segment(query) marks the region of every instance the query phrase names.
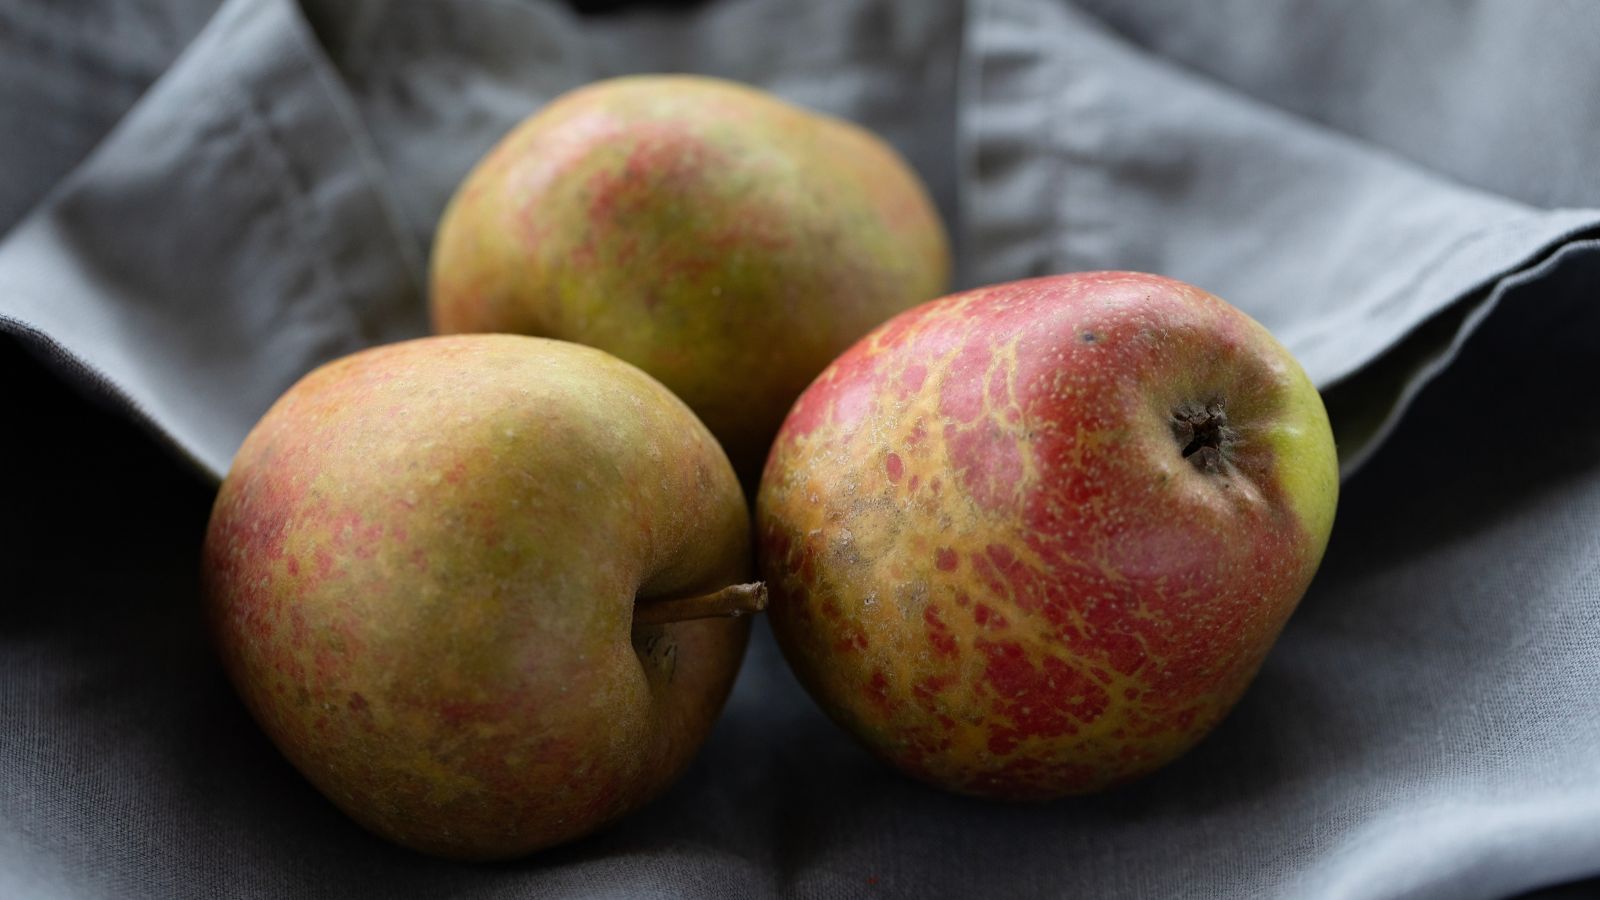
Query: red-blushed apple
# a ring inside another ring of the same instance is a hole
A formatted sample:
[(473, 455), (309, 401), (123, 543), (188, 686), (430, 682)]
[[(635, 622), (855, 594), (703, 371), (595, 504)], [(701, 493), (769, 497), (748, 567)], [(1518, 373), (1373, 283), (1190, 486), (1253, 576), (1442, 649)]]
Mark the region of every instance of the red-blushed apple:
[(722, 443), (737, 469), (753, 486), (775, 431), (798, 393), (842, 350), (888, 317), (946, 292), (950, 265), (947, 240), (937, 212), (917, 176), (890, 146), (854, 124), (806, 110), (750, 87), (702, 76), (637, 76), (598, 82), (560, 97), (517, 127), (468, 174), (443, 216), (432, 253), (431, 312), (436, 332), (511, 332), (559, 338), (599, 347), (643, 368), (685, 399)]
[(370, 349), (327, 364), (296, 383), (249, 433), (217, 497), (203, 552), (208, 614), (227, 672), (256, 719), (291, 762), (341, 809), (379, 834), (428, 853), (467, 859), (513, 857), (582, 835), (641, 805), (664, 788), (691, 759), (724, 702), (747, 640), (748, 622), (720, 616), (760, 608), (765, 591), (748, 583), (749, 521), (741, 490), (723, 451), (689, 409), (647, 374), (598, 350), (532, 337), (483, 335), (424, 339)]
[(1020, 281), (949, 296), (898, 316), (853, 346), (809, 387), (790, 412), (766, 465), (758, 501), (759, 556), (772, 598), (771, 623), (787, 659), (821, 707), (878, 755), (917, 777), (958, 792), (1009, 799), (1043, 799), (1095, 790), (1141, 776), (1177, 757), (1209, 731), (1243, 693), (1320, 565), (1339, 490), (1335, 452), (1321, 397), (1290, 354), (1256, 321), (1209, 293), (1165, 277), (1103, 271)]

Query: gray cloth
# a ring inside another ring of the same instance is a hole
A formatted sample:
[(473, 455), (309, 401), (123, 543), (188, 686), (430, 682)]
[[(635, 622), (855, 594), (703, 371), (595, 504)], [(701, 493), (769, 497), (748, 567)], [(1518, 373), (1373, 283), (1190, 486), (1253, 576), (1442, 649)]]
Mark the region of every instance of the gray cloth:
[[(0, 594), (0, 897), (1045, 896), (1498, 897), (1600, 873), (1600, 297), (1600, 8), (1573, 3), (1016, 0), (733, 0), (587, 20), (556, 4), (494, 0), (406, 3), (264, 0), (189, 2), (88, 3), (71, 14), (20, 0), (0, 1), (0, 249), (0, 317), (8, 390), (28, 392), (5, 419), (4, 594)], [(682, 783), (649, 808), (595, 837), (516, 864), (474, 867), (435, 862), (383, 844), (344, 819), (276, 756), (228, 690), (198, 631), (192, 569), (210, 490), (254, 419), (300, 374), (341, 352), (422, 333), (425, 254), (434, 221), (456, 180), (512, 123), (564, 89), (610, 74), (683, 69), (737, 78), (869, 125), (899, 146), (927, 179), (954, 233), (964, 285), (1081, 268), (1142, 268), (1191, 280), (1233, 301), (1275, 330), (1325, 389), (1349, 480), (1325, 567), (1248, 696), (1215, 735), (1170, 769), (1123, 791), (1033, 808), (948, 797), (887, 772), (834, 728), (798, 689), (763, 628), (714, 737)], [(30, 360), (142, 428), (105, 423)], [(67, 410), (70, 425), (40, 427), (49, 409)]]

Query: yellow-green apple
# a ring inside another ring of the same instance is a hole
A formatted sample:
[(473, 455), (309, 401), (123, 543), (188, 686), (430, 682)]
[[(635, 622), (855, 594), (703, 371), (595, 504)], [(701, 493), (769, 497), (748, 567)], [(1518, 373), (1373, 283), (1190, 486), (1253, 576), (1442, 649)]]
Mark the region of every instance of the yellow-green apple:
[(479, 335), (429, 338), (366, 350), (322, 366), (292, 386), (248, 435), (217, 497), (202, 556), (209, 617), (228, 673), (259, 723), (291, 762), (340, 808), (371, 829), (409, 847), (454, 858), (513, 857), (581, 835), (639, 806), (665, 787), (693, 756), (725, 699), (745, 646), (749, 622), (712, 616), (760, 607), (761, 586), (748, 584), (748, 511), (732, 469), (711, 434), (671, 392), (634, 367), (592, 348), (525, 336)]
[(801, 109), (753, 88), (699, 76), (637, 76), (594, 83), (557, 99), (511, 132), (469, 174), (449, 204), (438, 230), (431, 264), (431, 314), (436, 332), (512, 332), (560, 338), (599, 347), (643, 368), (681, 396), (719, 438), (740, 472), (753, 484), (773, 435), (796, 395), (840, 352), (877, 324), (948, 289), (947, 237), (920, 180), (890, 146), (850, 123)]
[(771, 622), (789, 663), (823, 708), (881, 757), (925, 780), (956, 791), (1003, 798), (1040, 799), (1094, 790), (1139, 776), (1175, 758), (1201, 738), (1240, 697), (1311, 580), (1328, 539), (1338, 492), (1335, 451), (1321, 398), (1291, 355), (1259, 324), (1215, 296), (1177, 281), (1139, 273), (1101, 272), (1025, 280), (954, 295), (902, 314), (857, 343), (806, 389), (783, 425), (764, 472), (758, 502), (759, 554), (772, 599)]

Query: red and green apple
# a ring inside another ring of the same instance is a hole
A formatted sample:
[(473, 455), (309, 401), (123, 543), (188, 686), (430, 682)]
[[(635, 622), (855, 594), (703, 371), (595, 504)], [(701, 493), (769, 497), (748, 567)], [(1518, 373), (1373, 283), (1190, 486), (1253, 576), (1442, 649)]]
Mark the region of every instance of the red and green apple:
[(598, 350), (528, 336), (479, 335), (422, 339), (363, 351), (316, 369), (280, 398), (244, 441), (215, 503), (202, 557), (208, 612), (227, 672), (256, 719), (291, 762), (340, 808), (378, 834), (425, 852), (470, 860), (516, 856), (582, 835), (640, 806), (669, 784), (701, 745), (726, 696), (745, 647), (748, 622), (717, 616), (760, 608), (764, 591), (748, 583), (749, 522), (741, 487), (715, 439), (676, 397), (638, 369)]
[(804, 391), (785, 422), (767, 463), (758, 498), (758, 552), (772, 598), (771, 622), (788, 661), (823, 708), (882, 758), (918, 777), (958, 792), (1034, 800), (1090, 791), (1136, 778), (1174, 759), (1211, 730), (1243, 693), (1318, 569), (1333, 519), (1339, 483), (1334, 446), (1320, 395), (1290, 353), (1254, 320), (1208, 292), (1167, 278), (1128, 272), (1097, 272), (1019, 281), (954, 295), (901, 314), (853, 346)]
[(433, 248), (430, 312), (436, 332), (507, 332), (553, 337), (599, 347), (646, 370), (685, 400), (720, 440), (738, 470), (753, 485), (776, 428), (797, 395), (833, 358), (874, 326), (947, 290), (949, 251), (940, 218), (916, 174), (887, 143), (851, 123), (794, 106), (758, 89), (716, 79), (687, 76), (637, 76), (597, 82), (560, 97), (512, 130), (467, 176), (444, 213)]

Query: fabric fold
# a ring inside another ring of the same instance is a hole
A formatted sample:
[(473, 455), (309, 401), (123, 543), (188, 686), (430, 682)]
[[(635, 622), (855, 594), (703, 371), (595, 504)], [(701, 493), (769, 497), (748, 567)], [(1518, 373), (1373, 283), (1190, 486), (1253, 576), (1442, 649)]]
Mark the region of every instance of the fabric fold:
[[(1600, 871), (1600, 424), (1590, 399), (1600, 390), (1600, 213), (1582, 207), (1580, 166), (1545, 181), (1538, 167), (1594, 157), (1594, 146), (1540, 156), (1535, 134), (1476, 158), (1459, 143), (1431, 158), (1373, 80), (1328, 35), (1523, 24), (1452, 48), (1451, 65), (1503, 64), (1549, 28), (1514, 0), (1462, 0), (1458, 20), (1418, 6), (1235, 0), (1198, 7), (1173, 0), (716, 1), (586, 19), (558, 3), (230, 0), (92, 153), (0, 243), (0, 362), (33, 411), (60, 407), (71, 427), (7, 432), (6, 578), (0, 581), (0, 895), (96, 897), (690, 896), (1496, 898)], [(1325, 564), (1245, 698), (1206, 741), (1153, 777), (1106, 794), (1035, 807), (977, 802), (898, 777), (833, 726), (797, 683), (763, 622), (717, 729), (678, 784), (649, 807), (584, 840), (504, 866), (459, 866), (398, 849), (360, 830), (283, 761), (226, 684), (196, 614), (196, 556), (213, 490), (170, 464), (176, 454), (215, 480), (258, 415), (300, 374), (339, 354), (425, 332), (424, 259), (437, 213), (477, 155), (549, 97), (590, 79), (658, 69), (733, 77), (874, 128), (902, 150), (929, 183), (961, 251), (959, 287), (1082, 268), (1147, 268), (1202, 284), (1264, 321), (1301, 357), (1322, 388), (1339, 431), (1347, 480)], [(1273, 46), (1265, 69), (1204, 54), (1297, 33), (1306, 61)], [(140, 421), (171, 454), (73, 400), (62, 380)], [(1427, 122), (1499, 119), (1476, 92), (1443, 87), (1452, 105)], [(137, 93), (128, 86), (65, 126), (75, 142)], [(213, 0), (99, 0), (100, 9), (184, 8), (192, 16)], [(1600, 71), (1594, 60), (1544, 61), (1587, 86)], [(1469, 162), (1526, 158), (1523, 168), (1480, 178)], [(0, 218), (37, 198), (15, 189), (0, 198)], [(1567, 7), (1574, 28), (1600, 29), (1600, 16)]]
[(0, 324), (25, 339), (39, 331), (107, 384), (213, 477), (220, 477), (249, 426), (295, 378), (327, 359), (375, 343), (413, 336), (425, 330), (420, 257), (398, 228), (396, 215), (373, 173), (374, 157), (344, 95), (295, 5), (284, 0), (228, 3), (92, 155), (0, 243)]
[[(1440, 312), (1460, 303), (1484, 303), (1489, 287), (1600, 224), (1600, 210), (1543, 210), (1461, 185), (1377, 147), (1281, 111), (1135, 48), (1076, 6), (1012, 0), (986, 0), (973, 18), (967, 41), (977, 69), (976, 109), (966, 137), (971, 178), (967, 208), (975, 275), (982, 282), (1082, 269), (1130, 269), (1159, 272), (1198, 284), (1239, 306), (1275, 331), (1322, 388), (1352, 378)], [(1346, 475), (1369, 457), (1387, 428), (1346, 429), (1336, 420)], [(1420, 383), (1404, 382), (1390, 398), (1363, 391), (1379, 409), (1399, 411), (1396, 397), (1413, 395)], [(1468, 329), (1480, 318), (1467, 314), (1461, 326)], [(1446, 345), (1462, 335), (1440, 335)]]

